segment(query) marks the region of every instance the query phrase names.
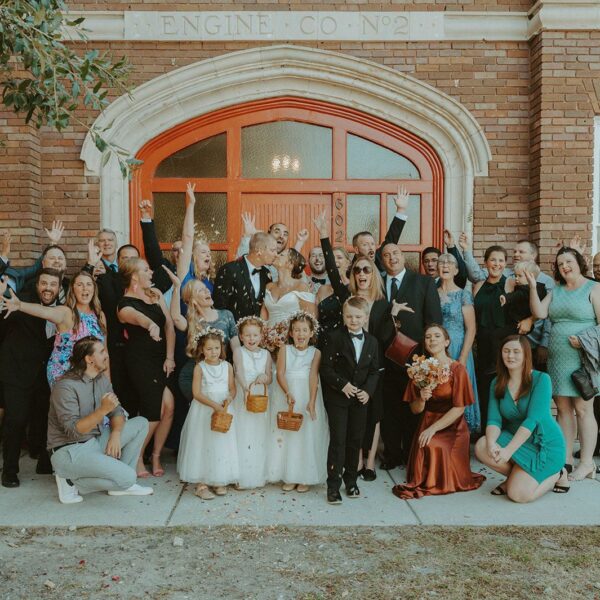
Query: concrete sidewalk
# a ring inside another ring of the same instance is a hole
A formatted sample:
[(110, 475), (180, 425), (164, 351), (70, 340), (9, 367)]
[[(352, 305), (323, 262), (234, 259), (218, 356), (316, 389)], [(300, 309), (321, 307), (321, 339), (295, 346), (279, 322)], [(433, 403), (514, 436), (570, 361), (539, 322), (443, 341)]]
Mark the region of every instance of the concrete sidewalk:
[(66, 506), (59, 503), (53, 477), (36, 475), (34, 461), (25, 456), (21, 459), (20, 488), (13, 489), (0, 488), (0, 526), (30, 527), (79, 526), (154, 526), (161, 527), (191, 525), (204, 526), (232, 525), (247, 526), (336, 526), (467, 525), (490, 526), (515, 525), (600, 525), (600, 481), (575, 482), (568, 494), (549, 494), (529, 505), (516, 504), (503, 497), (494, 497), (489, 493), (502, 479), (473, 460), (471, 470), (484, 473), (488, 480), (476, 491), (405, 501), (397, 499), (391, 492), (393, 484), (404, 482), (404, 470), (398, 469), (388, 472), (379, 470), (376, 482), (359, 482), (362, 498), (354, 500), (344, 499), (342, 506), (329, 506), (325, 499), (325, 486), (312, 488), (308, 493), (282, 492), (279, 486), (270, 485), (263, 489), (250, 491), (232, 491), (225, 497), (203, 502), (193, 495), (193, 487), (179, 483), (173, 456), (165, 456), (166, 475), (161, 478), (152, 478), (139, 482), (154, 487), (154, 495), (145, 497), (111, 497), (102, 493), (86, 495), (83, 503)]

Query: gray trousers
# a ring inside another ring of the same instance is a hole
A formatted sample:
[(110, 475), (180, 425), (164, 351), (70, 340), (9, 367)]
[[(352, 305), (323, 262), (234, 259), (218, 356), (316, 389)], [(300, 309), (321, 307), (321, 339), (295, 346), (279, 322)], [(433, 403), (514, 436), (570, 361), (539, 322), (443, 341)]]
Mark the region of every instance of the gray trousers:
[(51, 455), (51, 461), (56, 474), (61, 477), (72, 481), (81, 494), (102, 491), (125, 490), (137, 482), (136, 465), (143, 443), (148, 431), (148, 421), (143, 417), (136, 417), (127, 421), (121, 433), (121, 459), (116, 459), (106, 455), (105, 451), (109, 437), (110, 429), (104, 428), (102, 434), (83, 443), (67, 445)]

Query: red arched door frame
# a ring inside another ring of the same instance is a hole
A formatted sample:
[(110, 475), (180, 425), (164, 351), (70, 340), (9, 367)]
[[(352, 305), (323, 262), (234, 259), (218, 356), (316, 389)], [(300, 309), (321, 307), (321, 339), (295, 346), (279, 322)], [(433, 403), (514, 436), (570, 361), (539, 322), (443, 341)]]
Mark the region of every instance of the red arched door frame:
[[(233, 258), (241, 232), (242, 194), (325, 194), (332, 198), (332, 237), (335, 244), (349, 245), (346, 235), (346, 194), (370, 194), (375, 189), (384, 201), (386, 194), (394, 194), (399, 183), (405, 185), (410, 193), (421, 194), (421, 229), (420, 244), (401, 244), (404, 250), (416, 252), (429, 245), (441, 247), (443, 239), (443, 171), (442, 164), (431, 146), (410, 132), (381, 119), (350, 108), (309, 99), (290, 97), (279, 97), (241, 104), (216, 111), (191, 119), (161, 134), (143, 146), (136, 157), (144, 163), (135, 171), (130, 186), (130, 227), (132, 243), (142, 248), (139, 202), (144, 198), (151, 198), (154, 192), (184, 192), (188, 181), (196, 183), (196, 192), (227, 192), (227, 243), (211, 244), (211, 249), (227, 251), (228, 260)], [(241, 129), (246, 126), (283, 120), (303, 122), (333, 128), (332, 179), (243, 179), (241, 171)], [(346, 179), (346, 137), (348, 133), (357, 135), (405, 156), (419, 169), (420, 179), (394, 180)], [(155, 173), (160, 162), (179, 150), (197, 142), (224, 132), (227, 134), (227, 178), (156, 178)], [(386, 228), (384, 224), (386, 202), (380, 203), (380, 236), (384, 237)], [(311, 228), (311, 223), (305, 223), (305, 227)]]

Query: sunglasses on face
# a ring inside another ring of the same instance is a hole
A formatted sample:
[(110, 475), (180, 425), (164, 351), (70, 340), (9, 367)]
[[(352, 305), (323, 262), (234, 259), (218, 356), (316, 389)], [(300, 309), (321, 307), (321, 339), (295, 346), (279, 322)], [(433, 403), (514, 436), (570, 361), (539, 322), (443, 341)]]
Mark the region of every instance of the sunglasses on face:
[(354, 266), (352, 270), (352, 272), (356, 275), (360, 274), (362, 272), (366, 274), (371, 274), (372, 270), (371, 266), (367, 265), (366, 265), (362, 267), (358, 266)]

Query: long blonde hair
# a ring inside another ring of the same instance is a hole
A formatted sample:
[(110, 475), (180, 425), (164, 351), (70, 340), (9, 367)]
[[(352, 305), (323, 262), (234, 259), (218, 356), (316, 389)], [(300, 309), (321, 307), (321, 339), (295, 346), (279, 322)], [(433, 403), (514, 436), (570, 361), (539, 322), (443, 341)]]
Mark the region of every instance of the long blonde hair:
[(93, 282), (94, 292), (89, 305), (92, 312), (96, 315), (100, 329), (106, 335), (106, 331), (101, 318), (102, 310), (100, 301), (98, 295), (98, 290), (96, 282), (92, 275), (86, 271), (81, 271), (74, 276), (70, 283), (65, 303), (71, 310), (73, 315), (73, 333), (76, 333), (80, 325), (81, 320), (77, 306), (77, 301), (74, 292), (74, 284), (79, 277), (87, 277)]
[(185, 286), (182, 291), (182, 299), (188, 307), (186, 318), (188, 323), (186, 353), (190, 357), (195, 357), (198, 344), (197, 336), (199, 332), (206, 329), (208, 324), (201, 314), (197, 304), (193, 301), (196, 294), (206, 287), (202, 281), (198, 279), (191, 279)]
[[(214, 264), (212, 259), (212, 255), (208, 241), (204, 238), (199, 238), (194, 241), (192, 252), (192, 260), (194, 272), (194, 277), (201, 281), (205, 279), (214, 279), (215, 275), (215, 271)], [(210, 262), (208, 271), (206, 273), (200, 274), (200, 270), (197, 263), (198, 258), (196, 255), (195, 250), (201, 245), (205, 245), (208, 247), (210, 258)]]
[[(132, 278), (135, 273), (141, 269), (141, 265), (147, 262), (140, 257), (132, 257), (121, 262), (119, 266), (119, 274), (121, 277), (126, 290), (131, 287)], [(161, 295), (151, 288), (143, 290), (147, 297), (153, 302), (157, 302), (160, 296)]]
[(356, 284), (356, 276), (352, 271), (355, 266), (361, 261), (366, 261), (372, 269), (372, 273), (371, 282), (368, 290), (370, 302), (374, 302), (385, 297), (383, 280), (374, 262), (364, 255), (357, 255), (353, 263), (350, 268), (349, 283), (349, 287), (352, 295), (359, 296), (358, 286)]

